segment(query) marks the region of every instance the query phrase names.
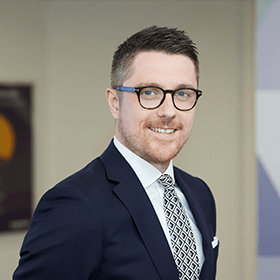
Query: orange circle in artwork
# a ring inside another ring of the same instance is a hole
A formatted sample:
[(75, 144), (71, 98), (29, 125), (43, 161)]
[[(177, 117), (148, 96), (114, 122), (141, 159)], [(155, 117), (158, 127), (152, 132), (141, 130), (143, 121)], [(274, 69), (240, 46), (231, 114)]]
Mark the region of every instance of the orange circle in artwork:
[(12, 124), (11, 123), (8, 119), (7, 117), (0, 113), (0, 161), (4, 160), (5, 161), (10, 161), (13, 157), (15, 151), (16, 145), (16, 138), (15, 131)]

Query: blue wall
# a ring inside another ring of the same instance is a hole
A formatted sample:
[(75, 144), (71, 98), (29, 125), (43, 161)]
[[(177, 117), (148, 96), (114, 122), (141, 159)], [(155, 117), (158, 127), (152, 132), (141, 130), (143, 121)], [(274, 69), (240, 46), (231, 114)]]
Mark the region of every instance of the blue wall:
[(256, 89), (256, 132), (257, 152), (258, 174), (258, 207), (259, 213), (258, 264), (258, 280), (280, 280), (280, 0), (258, 0), (257, 44), (256, 49), (257, 66)]

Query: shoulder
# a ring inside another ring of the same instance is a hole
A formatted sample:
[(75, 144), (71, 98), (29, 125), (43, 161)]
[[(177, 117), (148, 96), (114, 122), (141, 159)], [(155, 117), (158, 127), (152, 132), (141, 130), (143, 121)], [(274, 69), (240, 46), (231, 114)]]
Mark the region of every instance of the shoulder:
[[(102, 175), (100, 174), (104, 174), (104, 168), (102, 164), (98, 158), (97, 158), (80, 170), (69, 176), (58, 183), (44, 194), (40, 200), (38, 204), (35, 213), (35, 217), (39, 209), (40, 210), (47, 213), (55, 213), (55, 217), (59, 212), (61, 216), (62, 215), (68, 216), (66, 212), (70, 213), (81, 213), (85, 214), (94, 208), (94, 202), (92, 198), (89, 194), (89, 190), (94, 188), (96, 180), (92, 179)], [(71, 218), (75, 218), (76, 214), (75, 216)]]
[[(101, 212), (96, 205), (95, 201), (89, 196), (87, 192), (78, 186), (77, 180), (80, 178), (85, 182), (90, 178), (90, 173), (94, 173), (95, 168), (90, 171), (85, 168), (65, 179), (49, 190), (43, 195), (37, 206), (33, 215), (29, 229), (25, 237), (22, 247), (20, 265), (16, 273), (15, 279), (21, 279), (22, 274), (30, 275), (30, 279), (65, 279), (65, 274), (67, 279), (79, 279), (83, 278), (82, 274), (87, 275), (86, 279), (98, 271), (100, 266), (103, 238), (103, 229), (102, 225)], [(68, 266), (61, 265), (62, 262)], [(80, 267), (84, 267), (82, 272)], [(96, 248), (92, 251), (90, 248)]]
[[(37, 234), (38, 230), (42, 233), (46, 233), (50, 236), (57, 234), (57, 232), (61, 231), (60, 235), (63, 236), (67, 233), (71, 232), (71, 236), (75, 236), (79, 235), (82, 239), (89, 233), (91, 234), (100, 235), (101, 221), (101, 213), (96, 204), (96, 200), (94, 195), (90, 194), (90, 190), (94, 189), (95, 182), (94, 177), (104, 173), (104, 169), (98, 158), (91, 162), (81, 170), (64, 179), (46, 192), (41, 198), (36, 208), (31, 222), (31, 226), (29, 230), (29, 236), (35, 233)], [(87, 227), (87, 231), (82, 230)]]
[(76, 172), (67, 177), (58, 183), (55, 187), (62, 187), (67, 185), (71, 185), (73, 187), (78, 187), (84, 184), (88, 184), (105, 177), (105, 168), (101, 161), (99, 157), (90, 162), (85, 166)]

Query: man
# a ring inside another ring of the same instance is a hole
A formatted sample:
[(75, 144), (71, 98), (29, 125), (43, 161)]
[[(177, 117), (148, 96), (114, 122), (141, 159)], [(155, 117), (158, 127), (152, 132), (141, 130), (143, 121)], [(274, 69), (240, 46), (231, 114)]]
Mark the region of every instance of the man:
[(114, 56), (111, 75), (111, 84), (106, 93), (110, 110), (116, 121), (114, 139), (104, 153), (81, 170), (61, 182), (45, 194), (39, 203), (33, 217), (31, 225), (23, 243), (19, 265), (14, 274), (14, 280), (25, 279), (59, 279), (76, 280), (101, 279), (142, 280), (215, 279), (218, 250), (218, 242), (215, 236), (216, 226), (215, 204), (211, 192), (204, 182), (174, 167), (171, 162), (189, 138), (193, 124), (196, 104), (201, 93), (198, 89), (198, 59), (195, 45), (183, 31), (152, 26), (133, 35), (120, 45)]

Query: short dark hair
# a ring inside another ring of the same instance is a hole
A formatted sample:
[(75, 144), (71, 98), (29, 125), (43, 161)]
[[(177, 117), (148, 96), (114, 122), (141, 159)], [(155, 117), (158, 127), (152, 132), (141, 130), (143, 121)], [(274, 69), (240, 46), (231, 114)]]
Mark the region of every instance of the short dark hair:
[(111, 71), (111, 86), (114, 87), (121, 86), (125, 79), (127, 79), (131, 73), (131, 67), (135, 57), (139, 52), (155, 51), (164, 52), (168, 54), (182, 54), (188, 56), (193, 62), (195, 66), (198, 82), (199, 74), (199, 65), (197, 48), (194, 42), (189, 38), (185, 32), (175, 28), (159, 27), (155, 25), (144, 29), (136, 33), (124, 41), (118, 48), (114, 54)]

